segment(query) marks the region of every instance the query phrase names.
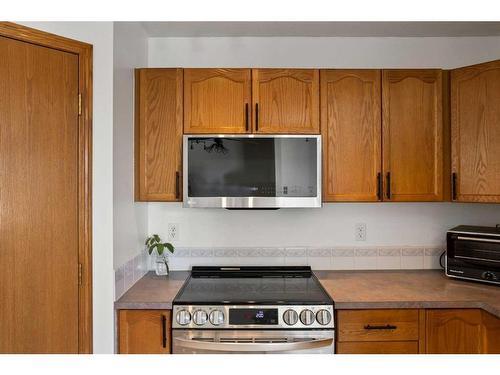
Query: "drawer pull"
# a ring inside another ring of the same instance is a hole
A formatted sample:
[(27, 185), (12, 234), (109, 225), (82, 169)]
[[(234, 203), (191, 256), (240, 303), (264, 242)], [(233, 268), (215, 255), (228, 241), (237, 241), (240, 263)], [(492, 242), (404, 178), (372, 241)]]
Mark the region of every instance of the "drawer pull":
[(397, 329), (397, 326), (391, 325), (390, 324), (384, 325), (369, 325), (369, 324), (364, 326), (364, 329), (369, 330), (393, 330)]

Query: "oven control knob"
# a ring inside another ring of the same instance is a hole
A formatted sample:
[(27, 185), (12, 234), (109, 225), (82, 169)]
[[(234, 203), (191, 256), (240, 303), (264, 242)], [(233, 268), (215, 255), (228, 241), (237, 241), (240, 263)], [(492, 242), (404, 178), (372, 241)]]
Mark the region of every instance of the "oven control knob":
[(209, 318), (211, 323), (216, 326), (220, 325), (224, 323), (224, 313), (220, 310), (215, 310), (211, 312)]
[(305, 325), (310, 325), (314, 323), (315, 317), (314, 313), (310, 310), (306, 309), (300, 313), (300, 321)]
[(189, 324), (191, 320), (191, 314), (186, 310), (181, 310), (177, 312), (176, 317), (177, 323), (183, 326)]
[(327, 325), (331, 320), (331, 316), (330, 312), (324, 309), (320, 310), (316, 313), (316, 319), (320, 325)]
[(298, 316), (297, 312), (291, 309), (287, 309), (283, 314), (283, 321), (288, 325), (292, 325), (296, 324), (298, 320)]
[(194, 312), (193, 317), (193, 321), (196, 325), (200, 326), (205, 324), (208, 320), (208, 315), (205, 311), (201, 310), (198, 310)]

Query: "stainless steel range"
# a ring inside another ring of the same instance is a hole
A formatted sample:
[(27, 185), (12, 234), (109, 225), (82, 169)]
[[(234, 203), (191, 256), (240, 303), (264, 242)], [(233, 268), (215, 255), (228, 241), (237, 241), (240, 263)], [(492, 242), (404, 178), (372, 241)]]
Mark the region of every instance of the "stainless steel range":
[(334, 309), (333, 302), (320, 284), (309, 267), (193, 267), (191, 275), (173, 301), (173, 353), (334, 353)]

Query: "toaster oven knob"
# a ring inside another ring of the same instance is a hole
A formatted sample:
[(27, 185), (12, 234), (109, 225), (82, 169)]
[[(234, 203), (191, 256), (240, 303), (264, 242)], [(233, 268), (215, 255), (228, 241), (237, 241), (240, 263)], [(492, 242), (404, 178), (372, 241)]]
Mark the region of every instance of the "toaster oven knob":
[(300, 321), (305, 325), (311, 325), (313, 322), (314, 324), (315, 317), (314, 313), (310, 310), (306, 309), (300, 313)]
[(193, 317), (193, 321), (196, 325), (200, 326), (205, 324), (208, 320), (208, 315), (205, 311), (201, 310), (198, 310), (194, 312)]
[(292, 325), (296, 324), (298, 320), (298, 316), (297, 312), (291, 309), (287, 309), (283, 314), (283, 321), (288, 325)]
[(213, 325), (218, 326), (224, 323), (224, 313), (220, 310), (215, 310), (211, 312), (209, 317), (210, 321)]
[(191, 314), (186, 310), (181, 310), (177, 312), (176, 317), (177, 323), (183, 326), (189, 324), (191, 320)]
[(483, 279), (491, 281), (491, 280), (495, 280), (493, 279), (495, 278), (493, 273), (487, 271), (482, 274)]
[(330, 312), (324, 309), (320, 310), (316, 313), (316, 319), (320, 325), (327, 325), (331, 320), (331, 316)]

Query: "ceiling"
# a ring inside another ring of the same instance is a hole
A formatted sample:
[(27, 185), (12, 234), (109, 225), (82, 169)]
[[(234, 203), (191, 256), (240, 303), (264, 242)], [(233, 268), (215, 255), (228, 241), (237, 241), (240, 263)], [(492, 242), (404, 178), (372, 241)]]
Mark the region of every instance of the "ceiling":
[(141, 22), (150, 37), (301, 37), (432, 37), (455, 37), (478, 36), (500, 36), (500, 22)]

